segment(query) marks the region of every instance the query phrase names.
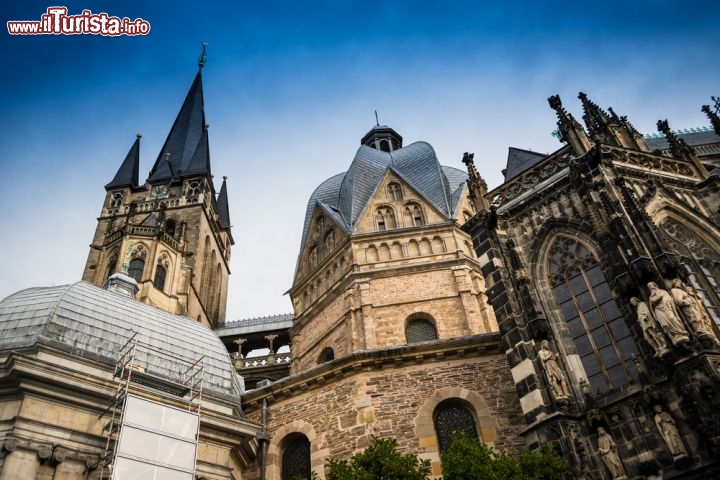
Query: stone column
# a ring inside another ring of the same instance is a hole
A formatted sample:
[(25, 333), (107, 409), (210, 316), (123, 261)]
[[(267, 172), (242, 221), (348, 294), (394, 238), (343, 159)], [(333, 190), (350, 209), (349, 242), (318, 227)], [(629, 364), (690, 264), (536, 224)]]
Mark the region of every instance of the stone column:
[(275, 352), (273, 344), (274, 340), (279, 336), (276, 334), (272, 334), (270, 335), (263, 336), (269, 343), (268, 364), (274, 364), (276, 361)]
[(39, 466), (39, 459), (36, 451), (23, 450), (19, 448), (19, 441), (13, 438), (7, 438), (4, 443), (4, 449), (7, 453), (5, 459), (3, 468), (0, 474), (0, 480), (33, 479), (37, 477)]

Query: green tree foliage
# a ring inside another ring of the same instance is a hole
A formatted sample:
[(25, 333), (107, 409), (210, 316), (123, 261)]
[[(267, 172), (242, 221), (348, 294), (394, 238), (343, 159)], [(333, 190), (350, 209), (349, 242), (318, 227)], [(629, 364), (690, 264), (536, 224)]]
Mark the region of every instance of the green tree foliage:
[(564, 461), (548, 446), (540, 452), (525, 451), (517, 458), (502, 452), (496, 451), (482, 444), (478, 440), (469, 438), (463, 434), (455, 436), (447, 452), (441, 454), (442, 467), (444, 480), (562, 480), (566, 467)]
[(385, 439), (373, 437), (371, 444), (362, 452), (353, 456), (348, 460), (329, 460), (327, 480), (426, 480), (429, 476), (431, 468), (429, 460), (420, 460), (413, 454), (401, 455), (397, 450), (397, 441), (393, 439)]

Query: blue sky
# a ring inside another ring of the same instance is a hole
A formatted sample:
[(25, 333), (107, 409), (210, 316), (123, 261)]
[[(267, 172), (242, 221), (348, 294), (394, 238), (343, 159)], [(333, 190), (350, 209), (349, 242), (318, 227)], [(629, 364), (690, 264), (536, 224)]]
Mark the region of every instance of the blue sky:
[[(203, 74), (212, 163), (217, 182), (227, 174), (235, 245), (231, 265), (228, 320), (291, 311), (289, 300), (283, 293), (291, 286), (307, 198), (323, 179), (347, 169), (362, 136), (374, 125), (374, 109), (379, 111), (380, 122), (394, 127), (408, 143), (423, 140), (433, 145), (442, 163), (460, 168), (463, 151), (475, 152), (476, 166), (492, 188), (499, 184), (509, 146), (548, 152), (558, 149), (554, 113), (547, 105), (547, 97), (559, 92), (566, 107), (579, 119), (578, 91), (585, 91), (596, 102), (628, 117), (642, 133), (654, 132), (657, 119), (668, 118), (673, 129), (709, 125), (699, 107), (720, 94), (720, 3), (707, 1), (603, 2), (442, 2), (438, 1), (212, 2), (63, 2), (71, 15), (86, 10), (150, 22), (150, 35), (133, 37), (74, 35), (12, 36), (2, 32), (0, 90), (3, 127), (0, 131), (0, 189), (7, 199), (0, 204), (0, 246), (6, 258), (0, 281), (0, 299), (21, 288), (69, 283), (80, 278), (104, 195), (103, 187), (113, 176), (138, 133), (142, 133), (141, 178), (146, 178), (195, 74), (202, 41), (208, 41), (208, 60)], [(28, 1), (0, 5), (3, 20), (38, 20), (52, 3)], [(263, 238), (258, 229), (274, 232)]]

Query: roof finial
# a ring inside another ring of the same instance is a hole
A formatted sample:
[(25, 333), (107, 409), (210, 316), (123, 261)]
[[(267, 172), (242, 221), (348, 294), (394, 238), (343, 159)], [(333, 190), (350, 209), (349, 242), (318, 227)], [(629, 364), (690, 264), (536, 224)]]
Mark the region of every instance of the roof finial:
[(198, 58), (198, 64), (199, 70), (203, 70), (202, 69), (205, 65), (207, 58), (206, 52), (206, 48), (208, 44), (208, 42), (204, 41), (206, 42), (202, 42), (202, 45), (203, 49), (201, 54)]
[(375, 110), (374, 113), (375, 113), (376, 121), (376, 126), (380, 126), (378, 116), (377, 110)]

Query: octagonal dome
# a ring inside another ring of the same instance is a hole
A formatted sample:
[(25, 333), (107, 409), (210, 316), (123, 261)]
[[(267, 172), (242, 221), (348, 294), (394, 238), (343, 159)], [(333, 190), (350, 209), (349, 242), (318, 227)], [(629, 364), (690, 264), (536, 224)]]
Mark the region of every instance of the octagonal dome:
[(191, 363), (202, 356), (204, 368), (204, 390), (237, 398), (242, 392), (242, 382), (232, 364), (227, 351), (220, 339), (207, 327), (189, 318), (178, 316), (144, 304), (119, 293), (102, 289), (85, 281), (63, 286), (31, 288), (17, 292), (0, 301), (0, 352), (41, 344), (61, 349), (75, 355), (114, 365), (119, 352), (133, 331), (138, 333), (135, 338), (142, 347), (137, 349), (137, 360), (147, 373), (171, 380), (178, 379)]

